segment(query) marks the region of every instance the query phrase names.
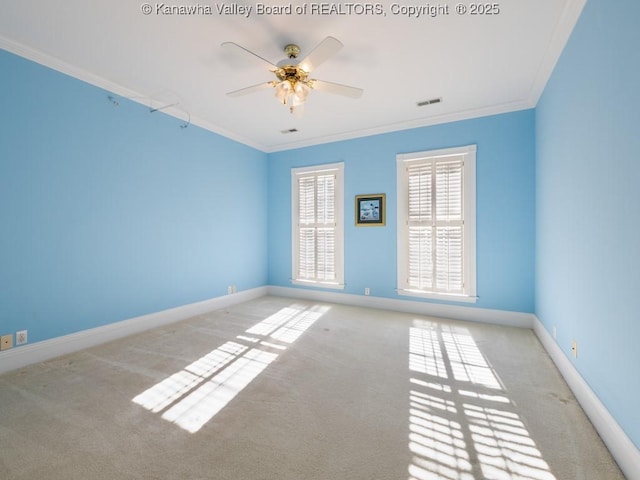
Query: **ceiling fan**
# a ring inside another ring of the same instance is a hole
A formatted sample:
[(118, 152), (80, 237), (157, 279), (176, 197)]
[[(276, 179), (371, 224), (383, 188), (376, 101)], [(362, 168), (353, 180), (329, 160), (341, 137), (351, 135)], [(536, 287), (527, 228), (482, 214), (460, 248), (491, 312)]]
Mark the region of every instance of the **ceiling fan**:
[(301, 60), (297, 59), (301, 51), (299, 45), (289, 44), (284, 47), (284, 52), (288, 58), (274, 64), (234, 42), (224, 42), (222, 47), (260, 65), (274, 74), (277, 79), (226, 93), (231, 97), (237, 97), (253, 93), (268, 88), (275, 88), (275, 96), (280, 102), (289, 107), (290, 113), (300, 113), (310, 91), (315, 90), (352, 98), (359, 98), (364, 91), (359, 88), (331, 82), (309, 78), (309, 74), (316, 68), (340, 50), (343, 46), (341, 42), (334, 37), (328, 36), (322, 41), (305, 57)]

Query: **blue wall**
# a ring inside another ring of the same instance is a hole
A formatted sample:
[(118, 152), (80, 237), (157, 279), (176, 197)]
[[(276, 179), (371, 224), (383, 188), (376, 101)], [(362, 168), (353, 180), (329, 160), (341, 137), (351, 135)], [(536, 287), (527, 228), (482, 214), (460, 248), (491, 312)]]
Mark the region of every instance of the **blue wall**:
[(267, 250), (265, 242), (255, 240), (267, 237), (266, 216), (258, 214), (267, 203), (267, 155), (192, 125), (181, 130), (179, 120), (160, 113), (151, 114), (143, 105), (120, 99), (119, 108), (108, 101), (107, 92), (0, 50), (0, 225), (0, 334), (5, 334), (28, 328), (30, 343), (226, 294), (228, 285), (235, 284), (241, 290), (264, 285), (267, 280)]
[[(533, 313), (534, 303), (535, 200), (535, 167), (534, 110), (524, 111), (373, 136), (270, 154), (269, 163), (269, 284), (291, 287), (291, 167), (338, 162), (345, 162), (345, 292), (362, 295), (365, 287), (371, 288), (371, 295), (398, 299), (396, 292), (396, 154), (477, 144), (477, 271), (478, 307)], [(385, 193), (387, 197), (387, 225), (383, 227), (354, 227), (354, 195), (367, 193)]]
[[(638, 399), (640, 395), (640, 350), (637, 345), (640, 338), (640, 320), (636, 298), (640, 289), (640, 207), (638, 183), (640, 179), (640, 95), (637, 90), (640, 83), (640, 29), (636, 26), (640, 13), (640, 4), (635, 0), (589, 0), (536, 109), (537, 148), (537, 251), (536, 314), (550, 332), (557, 326), (558, 343), (599, 398), (638, 447), (640, 447), (640, 423), (638, 415)], [(578, 359), (573, 359), (570, 350), (572, 340), (578, 341)]]
[[(183, 130), (175, 119), (120, 98), (119, 108), (107, 101), (107, 92), (0, 50), (0, 334), (28, 328), (30, 343), (225, 294), (227, 285), (235, 284), (242, 290), (269, 284), (291, 287), (291, 167), (345, 161), (345, 293), (361, 294), (367, 286), (373, 295), (396, 299), (396, 154), (472, 144), (477, 144), (477, 258), (479, 307), (536, 313), (549, 332), (556, 326), (559, 345), (635, 444), (640, 447), (640, 429), (636, 404), (640, 394), (640, 350), (636, 345), (640, 332), (635, 296), (640, 288), (640, 268), (638, 191), (640, 138), (636, 131), (640, 121), (640, 54), (639, 4), (634, 0), (589, 0), (535, 111), (531, 110), (350, 140), (267, 155), (193, 126)], [(362, 193), (387, 193), (387, 227), (357, 229), (353, 224), (353, 196)], [(579, 358), (570, 356), (571, 340), (578, 341)]]

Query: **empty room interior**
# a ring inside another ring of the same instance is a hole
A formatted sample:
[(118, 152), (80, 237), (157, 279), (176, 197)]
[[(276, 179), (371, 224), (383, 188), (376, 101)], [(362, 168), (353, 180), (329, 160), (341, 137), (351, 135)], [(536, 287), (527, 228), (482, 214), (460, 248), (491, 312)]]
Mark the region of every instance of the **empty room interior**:
[(640, 479), (640, 318), (634, 298), (640, 285), (638, 182), (640, 178), (640, 29), (640, 3), (630, 0), (530, 0), (490, 3), (143, 2), (0, 0), (0, 105), (0, 479), (249, 479), (512, 480)]

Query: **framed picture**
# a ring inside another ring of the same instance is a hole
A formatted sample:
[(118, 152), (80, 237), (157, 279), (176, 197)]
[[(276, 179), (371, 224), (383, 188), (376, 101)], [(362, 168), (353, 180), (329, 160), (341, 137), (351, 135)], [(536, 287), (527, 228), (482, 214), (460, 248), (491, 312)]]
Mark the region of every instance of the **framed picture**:
[(356, 195), (355, 200), (355, 226), (385, 226), (385, 194), (369, 194), (367, 195)]

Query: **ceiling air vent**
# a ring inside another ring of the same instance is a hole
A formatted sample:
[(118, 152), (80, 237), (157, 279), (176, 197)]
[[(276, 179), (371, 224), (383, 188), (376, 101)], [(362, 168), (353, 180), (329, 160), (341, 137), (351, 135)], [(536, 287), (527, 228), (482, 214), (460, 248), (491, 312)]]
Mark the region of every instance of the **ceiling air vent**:
[(292, 129), (281, 130), (281, 133), (284, 134), (288, 134), (297, 132), (299, 131), (295, 128), (290, 128)]
[(424, 106), (429, 105), (440, 103), (442, 102), (442, 98), (440, 96), (439, 98), (435, 98), (428, 100), (417, 102), (417, 106), (420, 107)]

